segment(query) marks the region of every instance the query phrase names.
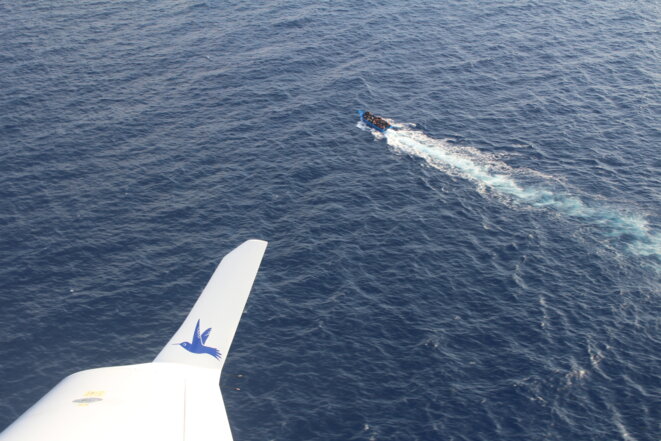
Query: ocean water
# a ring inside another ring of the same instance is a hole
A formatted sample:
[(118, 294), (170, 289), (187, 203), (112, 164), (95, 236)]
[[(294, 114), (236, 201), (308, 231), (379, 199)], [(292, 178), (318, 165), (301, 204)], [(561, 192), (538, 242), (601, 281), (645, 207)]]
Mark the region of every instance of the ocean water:
[[(661, 436), (661, 190), (661, 63), (659, 29), (661, 6), (655, 1), (459, 1), (273, 2), (53, 0), (0, 2), (0, 431), (65, 376), (80, 369), (151, 361), (176, 330), (222, 256), (248, 238), (262, 238), (270, 243), (222, 375), (221, 385), (235, 440), (659, 440)], [(383, 135), (358, 124), (355, 109), (366, 109), (389, 119), (396, 128)]]

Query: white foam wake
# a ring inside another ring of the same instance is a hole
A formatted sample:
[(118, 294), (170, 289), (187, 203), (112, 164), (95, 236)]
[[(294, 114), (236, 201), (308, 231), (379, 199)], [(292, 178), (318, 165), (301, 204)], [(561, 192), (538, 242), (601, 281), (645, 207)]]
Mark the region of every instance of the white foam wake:
[[(454, 145), (447, 140), (434, 139), (407, 125), (400, 125), (390, 120), (396, 130), (387, 130), (385, 137), (388, 144), (396, 150), (423, 159), (431, 166), (447, 173), (473, 181), (482, 195), (489, 193), (516, 204), (552, 210), (563, 215), (586, 222), (595, 227), (604, 237), (616, 239), (626, 243), (626, 248), (637, 255), (661, 257), (661, 236), (652, 232), (647, 221), (643, 217), (625, 214), (616, 209), (607, 207), (600, 203), (587, 203), (579, 197), (563, 190), (556, 190), (557, 184), (552, 178), (533, 171), (513, 169), (503, 162), (474, 148)], [(379, 132), (372, 131), (376, 136), (383, 137)]]

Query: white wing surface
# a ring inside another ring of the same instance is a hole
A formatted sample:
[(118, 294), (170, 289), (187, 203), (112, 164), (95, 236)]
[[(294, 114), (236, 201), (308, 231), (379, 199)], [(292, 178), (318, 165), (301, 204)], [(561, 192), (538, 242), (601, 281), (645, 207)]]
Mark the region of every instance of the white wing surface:
[(250, 240), (234, 250), (223, 259), (180, 329), (152, 363), (94, 369), (79, 372), (67, 377), (4, 431), (0, 435), (0, 441), (139, 441), (147, 440), (170, 441), (232, 441), (231, 433), (218, 383), (221, 368), (235, 332), (265, 249), (266, 241)]
[[(224, 257), (186, 319), (170, 341), (155, 358), (154, 362), (168, 362), (189, 364), (194, 366), (205, 367), (217, 370), (219, 374), (231, 344), (267, 244), (266, 242), (258, 240), (249, 240)], [(207, 336), (202, 342), (206, 330)]]

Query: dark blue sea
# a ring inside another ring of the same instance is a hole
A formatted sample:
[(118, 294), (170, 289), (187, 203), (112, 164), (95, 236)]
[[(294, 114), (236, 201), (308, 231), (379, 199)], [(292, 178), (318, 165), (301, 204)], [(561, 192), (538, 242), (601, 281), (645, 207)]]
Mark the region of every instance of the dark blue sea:
[[(84, 0), (11, 0), (0, 3), (0, 431), (67, 375), (82, 369), (151, 361), (181, 323), (222, 256), (250, 237), (270, 242), (223, 373), (221, 384), (235, 441), (295, 440), (446, 440), (659, 441), (661, 433), (661, 8), (657, 1), (554, 1), (550, 0), (291, 2)], [(356, 109), (365, 109), (389, 119), (394, 127), (383, 135), (357, 122)]]

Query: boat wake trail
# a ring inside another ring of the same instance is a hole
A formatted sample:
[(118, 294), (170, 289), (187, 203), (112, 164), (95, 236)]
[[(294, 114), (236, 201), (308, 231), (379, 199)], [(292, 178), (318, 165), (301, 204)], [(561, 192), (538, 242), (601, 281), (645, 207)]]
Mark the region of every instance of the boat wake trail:
[(383, 134), (373, 131), (375, 137), (385, 138), (388, 144), (397, 151), (421, 158), (430, 166), (452, 175), (467, 179), (475, 183), (479, 192), (485, 196), (490, 195), (512, 206), (521, 207), (531, 207), (549, 210), (580, 221), (592, 227), (608, 242), (619, 245), (621, 242), (629, 252), (641, 256), (649, 256), (657, 259), (661, 258), (661, 236), (653, 232), (645, 219), (641, 216), (625, 214), (598, 202), (593, 202), (587, 197), (583, 199), (566, 190), (562, 184), (552, 177), (530, 170), (514, 169), (495, 157), (471, 147), (455, 145), (447, 140), (434, 139), (409, 125), (398, 124), (390, 121), (398, 130), (389, 130)]

